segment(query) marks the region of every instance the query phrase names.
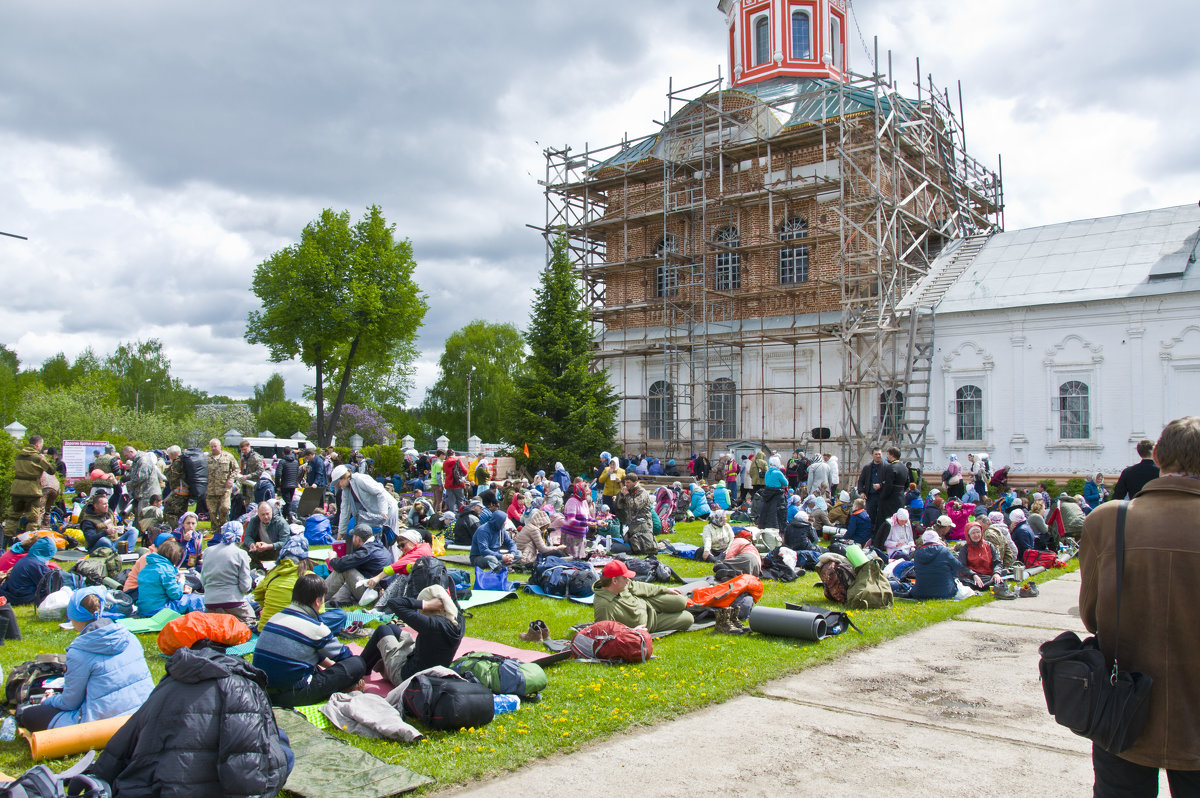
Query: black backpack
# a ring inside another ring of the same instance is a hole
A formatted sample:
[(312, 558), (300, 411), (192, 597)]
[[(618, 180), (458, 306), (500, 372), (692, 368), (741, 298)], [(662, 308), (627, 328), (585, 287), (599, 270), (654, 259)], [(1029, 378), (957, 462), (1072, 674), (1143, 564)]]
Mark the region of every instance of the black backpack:
[(84, 774), (85, 770), (91, 766), (96, 756), (96, 751), (90, 751), (87, 755), (72, 767), (60, 773), (54, 773), (47, 765), (37, 765), (27, 771), (10, 783), (0, 786), (0, 798), (112, 798), (113, 794), (111, 787), (107, 782), (94, 776)]
[(83, 580), (79, 577), (72, 573), (68, 573), (58, 568), (53, 568), (40, 578), (34, 594), (34, 607), (39, 606), (51, 594), (59, 591), (65, 586), (78, 589), (84, 586)]
[(494, 699), (492, 691), (487, 687), (456, 675), (443, 677), (419, 672), (410, 681), (403, 694), (403, 707), (406, 714), (433, 730), (453, 730), (488, 725), (494, 718)]
[(189, 497), (194, 499), (207, 494), (208, 471), (207, 460), (203, 452), (197, 448), (189, 448), (181, 454), (183, 465), (185, 482), (189, 489)]
[[(458, 587), (443, 562), (435, 557), (425, 556), (413, 563), (400, 591), (400, 595), (411, 598), (416, 598), (422, 590), (432, 585), (441, 585), (458, 608)], [(390, 600), (386, 606), (389, 611), (395, 612), (396, 608), (392, 606)]]
[(66, 672), (66, 655), (61, 653), (49, 653), (47, 654), (38, 654), (35, 659), (18, 664), (9, 671), (5, 684), (5, 703), (10, 707), (15, 708), (28, 702), (31, 696), (42, 694), (44, 690), (43, 684), (47, 681), (64, 676)]

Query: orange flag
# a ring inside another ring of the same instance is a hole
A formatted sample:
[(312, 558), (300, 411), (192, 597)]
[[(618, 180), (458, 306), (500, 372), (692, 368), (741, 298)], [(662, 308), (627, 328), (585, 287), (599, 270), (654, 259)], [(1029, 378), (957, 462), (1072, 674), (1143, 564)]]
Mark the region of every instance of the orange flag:
[(530, 456), (529, 448), (527, 443), (525, 443), (523, 448), (524, 456), (528, 459)]

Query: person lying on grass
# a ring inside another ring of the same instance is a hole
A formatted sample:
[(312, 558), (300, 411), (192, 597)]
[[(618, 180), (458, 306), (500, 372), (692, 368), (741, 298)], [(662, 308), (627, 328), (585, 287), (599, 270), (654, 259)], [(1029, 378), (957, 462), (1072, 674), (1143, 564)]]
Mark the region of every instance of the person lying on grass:
[(619, 560), (614, 560), (606, 564), (599, 579), (593, 584), (595, 621), (615, 620), (629, 627), (644, 627), (651, 633), (670, 630), (681, 631), (688, 629), (694, 621), (692, 614), (686, 610), (687, 599), (679, 590), (661, 585), (633, 581), (635, 573)]

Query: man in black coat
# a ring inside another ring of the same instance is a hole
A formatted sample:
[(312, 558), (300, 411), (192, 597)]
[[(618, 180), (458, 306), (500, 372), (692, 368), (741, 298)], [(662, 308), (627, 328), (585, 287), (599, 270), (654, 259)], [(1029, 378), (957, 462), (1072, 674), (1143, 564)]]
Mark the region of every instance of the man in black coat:
[(266, 675), (245, 661), (206, 649), (184, 649), (177, 650), (167, 662), (166, 675), (141, 707), (110, 740), (89, 772), (109, 782), (121, 798), (207, 798), (220, 795), (252, 798), (275, 796), (283, 787), (295, 761), (285, 737), (280, 733), (264, 688)]
[(275, 480), (276, 492), (284, 502), (284, 514), (290, 521), (292, 517), (291, 505), (295, 491), (299, 485), (299, 463), (293, 450), (289, 448), (284, 450), (284, 454), (277, 465), (275, 471)]
[(1160, 476), (1160, 470), (1151, 457), (1154, 446), (1154, 442), (1144, 438), (1138, 443), (1136, 448), (1141, 461), (1124, 469), (1121, 473), (1112, 493), (1111, 500), (1131, 499), (1137, 495), (1148, 482)]
[(877, 508), (878, 515), (870, 515), (875, 524), (872, 543), (878, 548), (883, 548), (890, 529), (889, 519), (902, 505), (909, 478), (909, 469), (899, 461), (901, 454), (900, 449), (894, 446), (888, 449), (886, 460), (881, 469), (879, 500)]
[(875, 447), (872, 451), (872, 460), (864, 466), (860, 473), (857, 484), (857, 489), (860, 496), (865, 497), (868, 516), (874, 520), (879, 518), (879, 505), (884, 471), (886, 465), (883, 460), (882, 450)]

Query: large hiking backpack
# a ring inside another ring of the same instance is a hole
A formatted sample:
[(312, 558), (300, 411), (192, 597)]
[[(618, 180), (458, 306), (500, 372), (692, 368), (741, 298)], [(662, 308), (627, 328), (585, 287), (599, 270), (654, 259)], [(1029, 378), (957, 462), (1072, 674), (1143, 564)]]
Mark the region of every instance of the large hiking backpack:
[(617, 662), (640, 663), (652, 658), (653, 644), (649, 632), (644, 628), (632, 629), (617, 621), (608, 620), (595, 622), (577, 630), (570, 643), (570, 651), (575, 658)]
[(429, 728), (435, 730), (453, 730), (470, 727), (482, 727), (494, 719), (494, 695), (488, 687), (459, 676), (437, 676), (426, 673), (419, 673), (411, 679), (402, 696), (404, 712)]
[(330, 519), (323, 514), (317, 513), (306, 518), (304, 522), (305, 529), (304, 535), (310, 545), (329, 545), (333, 543)]
[(28, 702), (32, 696), (42, 694), (44, 690), (44, 682), (64, 676), (66, 672), (66, 653), (44, 653), (36, 655), (35, 659), (18, 664), (9, 671), (5, 684), (5, 702), (9, 707), (14, 708)]
[(189, 498), (194, 499), (207, 494), (208, 470), (206, 455), (198, 448), (189, 448), (180, 455), (183, 461), (184, 479), (189, 489)]
[(455, 660), (450, 664), (451, 669), (463, 676), (469, 676), (498, 695), (504, 694), (517, 695), (523, 700), (537, 700), (541, 691), (545, 689), (548, 681), (544, 670), (538, 664), (525, 662), (509, 657), (481, 652), (472, 652)]
[(889, 580), (883, 573), (883, 562), (876, 557), (872, 557), (856, 570), (854, 580), (848, 589), (846, 603), (850, 609), (877, 609), (891, 606), (894, 598)]
[(599, 577), (595, 569), (585, 562), (549, 556), (539, 561), (531, 578), (531, 582), (540, 587), (548, 593), (557, 596), (583, 598), (592, 594), (592, 586)]
[[(413, 563), (407, 576), (401, 575), (385, 594), (385, 608), (392, 613), (396, 611), (393, 601), (396, 596), (415, 598), (428, 586), (436, 584), (444, 588), (457, 607), (462, 592), (442, 561), (432, 556), (424, 556)], [(470, 596), (469, 586), (465, 592), (466, 598)]]
[(762, 581), (757, 577), (747, 574), (742, 574), (730, 580), (715, 585), (697, 588), (689, 598), (688, 606), (699, 606), (711, 608), (726, 608), (730, 606), (742, 595), (750, 595), (756, 604), (761, 598), (763, 591)]
[(827, 552), (819, 558), (817, 564), (817, 570), (827, 600), (842, 604), (846, 603), (849, 590), (854, 581), (855, 573), (853, 568), (844, 556)]
[(40, 606), (45, 599), (50, 595), (61, 590), (64, 586), (69, 587), (73, 590), (83, 586), (83, 580), (74, 574), (68, 573), (59, 568), (51, 568), (39, 581), (34, 594), (34, 606)]
[(0, 786), (0, 798), (94, 798), (112, 798), (113, 794), (110, 784), (101, 779), (83, 772), (93, 764), (96, 755), (96, 751), (90, 751), (84, 758), (70, 768), (60, 773), (55, 773), (47, 765), (36, 765), (17, 777), (14, 781)]
[(115, 580), (120, 571), (120, 562), (118, 554), (115, 550), (105, 546), (100, 546), (87, 557), (76, 562), (73, 569), (74, 573), (81, 578), (87, 586), (102, 585), (106, 579)]

